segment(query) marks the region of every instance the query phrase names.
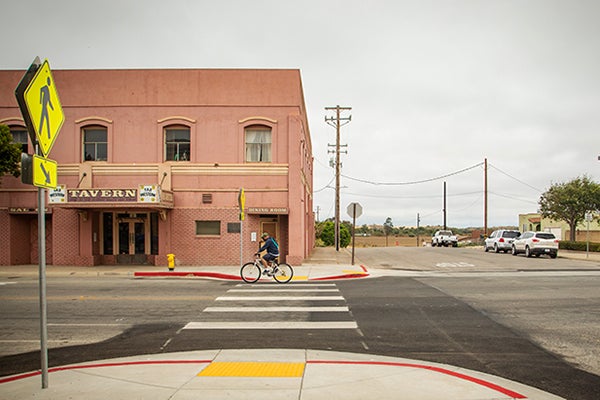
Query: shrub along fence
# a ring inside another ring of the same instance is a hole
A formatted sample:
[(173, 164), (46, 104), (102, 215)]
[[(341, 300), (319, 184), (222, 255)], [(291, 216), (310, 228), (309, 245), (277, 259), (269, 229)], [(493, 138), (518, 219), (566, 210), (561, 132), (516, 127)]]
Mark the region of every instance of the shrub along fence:
[[(577, 241), (559, 241), (559, 249), (569, 250), (582, 251), (586, 251), (587, 247), (587, 242)], [(600, 252), (600, 243), (590, 242), (589, 245), (589, 251), (594, 252)]]

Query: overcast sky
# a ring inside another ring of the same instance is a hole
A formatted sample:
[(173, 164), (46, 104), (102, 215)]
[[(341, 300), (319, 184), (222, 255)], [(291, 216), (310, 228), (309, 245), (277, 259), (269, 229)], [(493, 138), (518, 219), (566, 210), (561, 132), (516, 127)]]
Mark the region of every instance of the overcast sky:
[(395, 226), (414, 226), (419, 213), (422, 225), (443, 224), (443, 184), (447, 184), (447, 225), (456, 227), (483, 226), (484, 158), (488, 160), (489, 215), (488, 226), (518, 225), (518, 213), (537, 212), (539, 196), (554, 183), (565, 182), (585, 174), (599, 183), (600, 173), (600, 1), (506, 0), (456, 1), (264, 0), (108, 0), (98, 1), (76, 0), (0, 0), (2, 20), (0, 27), (0, 69), (27, 69), (35, 56), (49, 59), (52, 69), (145, 68), (292, 68), (301, 70), (314, 154), (314, 205), (321, 220), (334, 216), (334, 169), (329, 166), (328, 144), (335, 144), (335, 129), (325, 123), (326, 107), (351, 107), (352, 122), (342, 128), (342, 144), (347, 144), (347, 154), (342, 154), (341, 217), (348, 220), (346, 205), (357, 201), (364, 211), (357, 224), (383, 223), (389, 216)]

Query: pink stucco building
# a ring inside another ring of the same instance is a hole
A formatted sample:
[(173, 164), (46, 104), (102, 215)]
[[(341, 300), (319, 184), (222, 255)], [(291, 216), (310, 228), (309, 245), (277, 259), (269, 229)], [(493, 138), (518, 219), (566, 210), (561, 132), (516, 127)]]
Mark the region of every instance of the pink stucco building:
[[(221, 70), (187, 69), (139, 70), (54, 70), (53, 75), (66, 119), (48, 157), (58, 162), (58, 188), (48, 192), (46, 222), (47, 264), (80, 266), (127, 263), (167, 265), (167, 254), (174, 253), (179, 265), (234, 265), (240, 263), (240, 247), (248, 260), (258, 247), (261, 232), (266, 231), (279, 240), (283, 260), (298, 265), (308, 256), (314, 246), (314, 219), (312, 209), (313, 162), (311, 142), (299, 70)], [(0, 184), (0, 265), (32, 264), (38, 262), (37, 239), (37, 188), (5, 175)], [(15, 139), (32, 155), (33, 149), (13, 93), (25, 71), (0, 71), (0, 124), (8, 125)], [(240, 236), (239, 196), (243, 187), (245, 195), (245, 215)]]

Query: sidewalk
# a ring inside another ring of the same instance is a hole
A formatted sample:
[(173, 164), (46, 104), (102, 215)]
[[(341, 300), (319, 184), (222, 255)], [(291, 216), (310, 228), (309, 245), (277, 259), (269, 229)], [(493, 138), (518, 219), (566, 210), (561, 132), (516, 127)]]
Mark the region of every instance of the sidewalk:
[(0, 378), (0, 397), (5, 400), (40, 399), (130, 400), (135, 399), (153, 400), (218, 399), (244, 400), (273, 399), (305, 400), (322, 399), (335, 400), (372, 399), (383, 400), (392, 399), (431, 400), (447, 399), (460, 400), (500, 400), (505, 399), (560, 400), (561, 398), (522, 384), (494, 376), (446, 365), (406, 359), (358, 354), (311, 350), (279, 349), (261, 349), (257, 350), (212, 350), (140, 356), (91, 362), (49, 369), (48, 388), (41, 389), (41, 376), (37, 373)]

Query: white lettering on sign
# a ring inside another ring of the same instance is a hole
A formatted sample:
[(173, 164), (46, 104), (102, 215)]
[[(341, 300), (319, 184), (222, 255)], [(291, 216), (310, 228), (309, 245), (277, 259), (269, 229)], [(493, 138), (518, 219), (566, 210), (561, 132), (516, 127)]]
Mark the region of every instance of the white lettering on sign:
[(67, 200), (70, 202), (114, 202), (118, 201), (123, 202), (137, 202), (137, 189), (69, 189), (67, 192)]

